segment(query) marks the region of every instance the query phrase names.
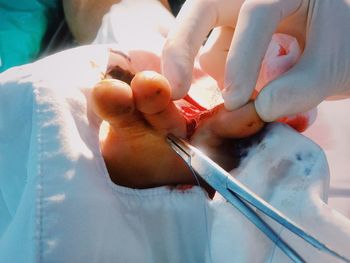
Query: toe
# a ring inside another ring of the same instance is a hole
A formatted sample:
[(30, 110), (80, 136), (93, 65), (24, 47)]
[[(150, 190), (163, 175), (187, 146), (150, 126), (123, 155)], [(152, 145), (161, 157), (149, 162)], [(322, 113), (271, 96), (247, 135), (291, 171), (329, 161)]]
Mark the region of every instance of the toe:
[(134, 114), (135, 108), (132, 91), (129, 85), (124, 82), (118, 80), (112, 79), (105, 79), (100, 82), (93, 88), (91, 97), (92, 107), (95, 113), (101, 118), (111, 123), (120, 123), (120, 121), (128, 122), (133, 120), (135, 118)]
[(141, 113), (142, 111), (144, 117), (147, 121), (154, 129), (159, 131), (164, 134), (171, 133), (182, 137), (186, 135), (186, 123), (185, 119), (171, 100), (171, 93), (169, 84), (165, 77), (156, 72), (150, 71), (144, 71), (137, 74), (131, 82), (131, 86), (135, 100), (136, 107)]
[(253, 102), (249, 102), (249, 103), (236, 110), (232, 111), (227, 111), (224, 107), (224, 105), (220, 105), (215, 108), (213, 113), (210, 118), (207, 119), (207, 125), (212, 132), (219, 137), (224, 139), (227, 138), (242, 138), (247, 137), (256, 133), (264, 126), (264, 122), (260, 118), (257, 113)]
[(143, 71), (136, 74), (131, 83), (131, 85), (134, 96), (137, 109), (143, 113), (150, 114), (155, 114), (160, 112), (164, 110), (168, 105), (170, 101), (170, 87), (168, 82), (165, 77), (156, 72), (152, 71)]
[(171, 133), (175, 135), (180, 137), (185, 138), (187, 133), (187, 125), (184, 116), (180, 113), (178, 109), (173, 102), (170, 102), (168, 106), (162, 111), (156, 114), (145, 114), (144, 117), (153, 128), (159, 131), (164, 135)]

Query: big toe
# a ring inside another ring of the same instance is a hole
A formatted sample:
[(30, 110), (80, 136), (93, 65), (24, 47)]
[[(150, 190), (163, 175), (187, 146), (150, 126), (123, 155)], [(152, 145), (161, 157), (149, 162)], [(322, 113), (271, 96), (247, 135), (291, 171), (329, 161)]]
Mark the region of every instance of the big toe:
[(119, 125), (128, 125), (128, 123), (134, 119), (133, 114), (135, 110), (135, 106), (133, 98), (133, 94), (131, 89), (129, 85), (124, 82), (118, 80), (112, 79), (105, 79), (100, 82), (93, 88), (92, 93), (91, 99), (92, 103), (92, 108), (97, 115), (104, 120), (108, 121), (110, 124)]

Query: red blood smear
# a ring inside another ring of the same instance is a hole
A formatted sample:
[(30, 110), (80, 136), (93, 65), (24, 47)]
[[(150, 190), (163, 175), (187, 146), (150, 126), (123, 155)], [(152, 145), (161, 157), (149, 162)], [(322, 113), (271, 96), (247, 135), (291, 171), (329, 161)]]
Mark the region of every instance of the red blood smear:
[(192, 98), (188, 95), (182, 100), (176, 101), (176, 105), (185, 118), (186, 121), (187, 131), (186, 137), (189, 139), (194, 133), (199, 123), (202, 118), (200, 117), (204, 114), (209, 112), (210, 111), (199, 104)]
[[(184, 117), (186, 121), (186, 127), (187, 129), (186, 136), (189, 140), (194, 133), (200, 121), (204, 115), (208, 115), (207, 113), (211, 112), (211, 111), (205, 108), (196, 102), (193, 98), (188, 95), (183, 99), (178, 101), (176, 101), (176, 105)], [(192, 189), (194, 185), (178, 185), (174, 188), (177, 190), (185, 192), (186, 191)], [(210, 197), (213, 198), (213, 196)]]
[(297, 114), (297, 115), (290, 118), (287, 117), (279, 119), (278, 121), (281, 122), (285, 123), (293, 128), (299, 132), (302, 132), (306, 130), (308, 126), (309, 122), (309, 117), (303, 114)]
[[(184, 99), (176, 102), (178, 108), (185, 118), (186, 122), (187, 130), (186, 136), (189, 140), (194, 133), (200, 122), (202, 120), (211, 116), (215, 112), (215, 108), (211, 110), (205, 108), (199, 104), (191, 97), (188, 94)], [(307, 128), (309, 123), (309, 119), (307, 115), (303, 114), (298, 114), (292, 117), (287, 117), (281, 118), (277, 121), (287, 124), (299, 132), (304, 132)]]
[(284, 47), (280, 46), (279, 52), (278, 56), (282, 56), (287, 55), (287, 51)]

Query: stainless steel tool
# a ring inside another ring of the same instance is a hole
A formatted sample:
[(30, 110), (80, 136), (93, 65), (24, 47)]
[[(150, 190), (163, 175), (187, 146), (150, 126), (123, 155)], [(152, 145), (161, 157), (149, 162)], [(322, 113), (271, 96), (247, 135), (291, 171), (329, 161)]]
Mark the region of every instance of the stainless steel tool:
[(272, 206), (246, 187), (207, 156), (199, 150), (185, 141), (170, 134), (167, 138), (169, 143), (179, 156), (183, 159), (196, 175), (200, 177), (219, 193), (245, 216), (281, 249), (289, 258), (295, 262), (305, 262), (300, 255), (283, 240), (279, 236), (259, 215), (253, 208), (254, 207), (286, 228), (319, 250), (326, 252), (344, 261), (350, 263), (349, 259), (341, 255), (311, 235), (307, 233), (304, 229), (288, 218)]

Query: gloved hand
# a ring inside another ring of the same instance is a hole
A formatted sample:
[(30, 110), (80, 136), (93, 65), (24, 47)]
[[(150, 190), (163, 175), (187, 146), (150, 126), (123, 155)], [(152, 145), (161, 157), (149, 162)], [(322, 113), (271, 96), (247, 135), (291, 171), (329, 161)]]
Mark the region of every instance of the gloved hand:
[(255, 87), (262, 61), (273, 33), (277, 31), (295, 36), (303, 49), (303, 55), (296, 65), (285, 74), (268, 84), (262, 91), (256, 99), (255, 104), (257, 112), (264, 121), (272, 121), (284, 116), (306, 111), (314, 107), (326, 98), (342, 98), (350, 96), (350, 0), (280, 0), (276, 1), (266, 0), (238, 0), (234, 1), (218, 0), (214, 1), (204, 0), (189, 0), (183, 7), (178, 17), (177, 25), (169, 34), (163, 52), (163, 72), (170, 82), (175, 99), (182, 98), (188, 91), (194, 60), (204, 40), (211, 29), (216, 28), (208, 40), (204, 48), (206, 52), (201, 59), (203, 66), (222, 86), (222, 92), (225, 103), (225, 107), (229, 110), (233, 110), (247, 103)]

